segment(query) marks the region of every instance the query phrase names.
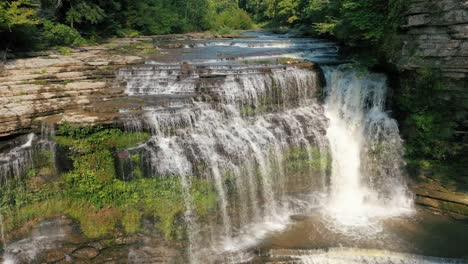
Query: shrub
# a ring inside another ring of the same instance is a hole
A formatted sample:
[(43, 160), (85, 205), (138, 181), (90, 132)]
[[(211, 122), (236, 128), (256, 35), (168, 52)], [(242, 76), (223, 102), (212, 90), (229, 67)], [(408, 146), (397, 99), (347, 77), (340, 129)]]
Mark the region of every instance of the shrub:
[(217, 17), (215, 21), (215, 28), (218, 29), (226, 28), (235, 29), (239, 29), (243, 30), (250, 29), (254, 26), (254, 22), (246, 11), (239, 8), (229, 8), (220, 13)]
[(57, 49), (60, 54), (66, 56), (71, 55), (72, 51), (72, 49), (68, 47), (66, 47), (60, 46), (62, 47), (58, 47)]
[[(417, 74), (407, 75), (403, 82), (397, 98), (397, 105), (400, 111), (405, 114), (403, 131), (407, 139), (406, 151), (408, 156), (414, 158), (418, 158), (438, 160), (447, 160), (452, 159), (462, 153), (462, 145), (457, 141), (456, 134), (458, 123), (462, 121), (462, 116), (458, 116), (457, 103), (454, 97), (449, 97), (446, 88), (447, 85), (442, 77), (442, 73), (438, 70), (430, 69), (423, 69)], [(446, 98), (450, 98), (447, 102)]]
[(45, 21), (43, 24), (43, 38), (45, 42), (49, 45), (56, 46), (77, 46), (84, 45), (85, 41), (77, 30), (70, 27), (66, 25), (58, 23), (54, 23), (50, 21)]
[[(136, 173), (140, 177), (128, 182), (116, 178), (114, 154), (116, 149), (129, 147), (147, 139), (147, 135), (143, 133), (125, 133), (117, 129), (105, 129), (97, 127), (80, 128), (64, 124), (58, 131), (62, 136), (57, 137), (58, 144), (70, 147), (73, 153), (71, 157), (74, 162), (74, 169), (58, 179), (44, 183), (37, 189), (31, 180), (38, 177), (36, 170), (31, 170), (29, 178), (17, 179), (7, 182), (0, 194), (0, 213), (4, 218), (6, 233), (12, 232), (28, 222), (61, 215), (67, 215), (78, 222), (84, 235), (90, 238), (98, 238), (110, 235), (121, 228), (127, 233), (131, 234), (136, 233), (140, 230), (140, 224), (143, 217), (156, 220), (158, 229), (167, 240), (182, 238), (184, 230), (182, 217), (185, 210), (184, 191), (177, 175), (165, 177), (156, 174), (154, 178), (143, 178), (140, 171)], [(206, 217), (217, 205), (217, 197), (213, 186), (206, 181), (193, 178), (190, 191), (193, 198), (194, 209), (199, 217)], [(38, 152), (34, 159), (48, 167), (50, 161), (50, 153), (44, 152)], [(140, 155), (133, 155), (131, 159), (137, 167), (141, 161)]]

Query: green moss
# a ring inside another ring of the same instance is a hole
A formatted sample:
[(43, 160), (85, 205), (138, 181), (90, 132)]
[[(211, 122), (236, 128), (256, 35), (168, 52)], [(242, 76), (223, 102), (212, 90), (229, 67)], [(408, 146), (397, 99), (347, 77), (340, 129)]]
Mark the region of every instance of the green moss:
[[(131, 157), (134, 167), (135, 180), (127, 182), (117, 178), (115, 168), (115, 150), (128, 147), (146, 140), (148, 136), (143, 133), (125, 133), (117, 129), (75, 128), (62, 129), (58, 138), (58, 143), (71, 149), (74, 166), (73, 170), (64, 174), (59, 178), (53, 178), (41, 183), (39, 188), (34, 180), (42, 177), (39, 172), (44, 168), (38, 167), (30, 169), (28, 177), (9, 181), (0, 194), (0, 212), (5, 218), (5, 232), (11, 232), (29, 222), (60, 215), (66, 215), (76, 220), (80, 226), (83, 234), (90, 238), (98, 238), (108, 236), (119, 229), (131, 234), (139, 232), (141, 220), (145, 217), (156, 220), (158, 229), (166, 239), (176, 239), (182, 237), (181, 217), (185, 210), (185, 206), (182, 187), (177, 176), (147, 178), (143, 178), (139, 165), (141, 161), (141, 156), (137, 154)], [(193, 178), (190, 191), (194, 202), (194, 208), (199, 217), (204, 217), (217, 206), (216, 193), (212, 185), (204, 180)], [(52, 165), (50, 152), (43, 151), (35, 154), (34, 159), (45, 167)]]
[(98, 210), (88, 210), (82, 214), (78, 216), (78, 217), (82, 231), (88, 238), (99, 238), (113, 233), (116, 229), (119, 222), (122, 217), (121, 212), (116, 208), (109, 207)]
[[(78, 222), (84, 234), (90, 238), (97, 238), (112, 234), (117, 228), (120, 222), (124, 231), (131, 234), (136, 233), (140, 230), (140, 222), (143, 217), (155, 218), (158, 222), (157, 227), (166, 239), (173, 239), (176, 219), (184, 213), (185, 207), (182, 188), (176, 177), (165, 179), (154, 178), (150, 179), (141, 179), (127, 183), (116, 179), (106, 186), (89, 179), (89, 177), (85, 177), (87, 182), (85, 186), (76, 182), (45, 187), (40, 193), (28, 193), (27, 188), (10, 188), (11, 192), (2, 193), (1, 198), (9, 196), (13, 199), (5, 200), (12, 206), (4, 206), (1, 211), (5, 218), (5, 232), (10, 232), (21, 227), (28, 222), (60, 215), (68, 215)], [(204, 217), (217, 206), (216, 194), (213, 188), (207, 182), (200, 180), (195, 180), (191, 191), (194, 198), (194, 206), (198, 216)], [(64, 188), (65, 192), (60, 191)]]
[(97, 149), (125, 149), (136, 145), (147, 140), (150, 136), (146, 133), (127, 133), (117, 129), (104, 129), (101, 127), (90, 127), (80, 128), (68, 124), (62, 125), (59, 130), (59, 136), (55, 137), (58, 144), (71, 148), (74, 152), (85, 153), (93, 151)]
[(442, 201), (440, 205), (442, 210), (443, 210), (455, 213), (462, 215), (468, 216), (468, 206), (456, 203), (454, 203)]
[(69, 47), (59, 46), (61, 47), (57, 47), (57, 51), (62, 55), (66, 56), (70, 56), (72, 53), (72, 49)]
[(137, 233), (139, 230), (142, 217), (142, 213), (138, 210), (134, 208), (124, 208), (122, 213), (123, 215), (122, 220), (122, 224), (126, 233), (131, 234)]
[(133, 165), (132, 169), (132, 173), (134, 178), (139, 178), (143, 177), (143, 174), (141, 166), (141, 155), (139, 154), (134, 154), (131, 156), (131, 160)]
[(198, 216), (204, 217), (208, 215), (217, 205), (217, 201), (218, 197), (213, 187), (208, 185), (209, 184), (199, 182), (198, 184), (195, 184), (195, 187), (192, 187), (192, 195), (194, 196), (194, 200), (196, 205), (196, 212)]
[(256, 112), (255, 108), (251, 107), (253, 106), (247, 105), (242, 107), (240, 112), (242, 117), (254, 116)]
[(315, 147), (310, 147), (309, 149), (302, 147), (292, 147), (286, 152), (285, 157), (286, 162), (287, 160), (286, 169), (289, 171), (307, 171), (311, 170), (320, 171), (323, 169), (328, 169), (331, 165), (331, 159), (330, 154), (321, 153), (319, 149)]

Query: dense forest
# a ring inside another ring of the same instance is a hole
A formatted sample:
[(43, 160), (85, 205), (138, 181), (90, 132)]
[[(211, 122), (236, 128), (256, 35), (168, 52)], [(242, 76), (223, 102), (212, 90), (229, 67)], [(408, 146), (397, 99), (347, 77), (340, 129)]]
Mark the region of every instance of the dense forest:
[(235, 1), (191, 0), (187, 1), (183, 0), (172, 1), (166, 0), (140, 0), (134, 1), (124, 0), (15, 0), (0, 3), (0, 36), (2, 48), (17, 49), (42, 49), (53, 46), (76, 46), (91, 42), (95, 42), (110, 36), (129, 36), (157, 34), (180, 33), (195, 31), (204, 31), (213, 29), (222, 30), (227, 28), (240, 29), (248, 29), (253, 26), (253, 22), (247, 13), (238, 7)]
[[(142, 35), (180, 33), (199, 31), (229, 32), (238, 29), (248, 29), (256, 27), (279, 28), (298, 28), (307, 35), (331, 38), (353, 49), (357, 62), (366, 67), (392, 63), (401, 49), (403, 40), (399, 33), (405, 6), (405, 0), (210, 0), (8, 0), (0, 3), (0, 48), (5, 51), (19, 51), (42, 50), (57, 46), (76, 46), (95, 43), (112, 36), (127, 37)], [(396, 98), (396, 111), (405, 129), (404, 133), (409, 139), (406, 153), (425, 164), (447, 160), (462, 156), (464, 139), (454, 131), (459, 130), (460, 118), (455, 114), (457, 110), (440, 101), (434, 99), (442, 96), (430, 96), (443, 93), (443, 84), (436, 69), (428, 69), (416, 77), (407, 78), (407, 83), (402, 83)]]
[(138, 0), (134, 1), (124, 0), (8, 0), (0, 3), (0, 30), (2, 46), (12, 49), (41, 49), (56, 45), (78, 45), (112, 36), (127, 36), (176, 33), (211, 30), (224, 31), (231, 29), (248, 29), (254, 27), (254, 21), (263, 26), (275, 27), (286, 26), (296, 26), (309, 33), (332, 36), (350, 43), (363, 42), (380, 42), (391, 24), (391, 15), (395, 12), (401, 1), (368, 0), (364, 1), (348, 0), (226, 0), (219, 1), (209, 0)]

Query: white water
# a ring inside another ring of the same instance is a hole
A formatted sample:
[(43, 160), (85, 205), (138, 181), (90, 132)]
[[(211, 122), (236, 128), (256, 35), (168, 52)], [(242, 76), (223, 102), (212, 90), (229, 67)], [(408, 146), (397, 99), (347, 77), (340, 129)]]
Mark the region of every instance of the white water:
[(9, 179), (21, 177), (24, 172), (32, 165), (32, 145), (35, 135), (31, 133), (24, 140), (26, 141), (21, 145), (13, 148), (5, 153), (0, 153), (0, 185), (6, 183)]
[[(122, 116), (128, 115), (124, 126), (130, 131), (149, 131), (153, 136), (149, 142), (138, 147), (144, 150), (144, 160), (148, 162), (152, 176), (180, 176), (186, 210), (184, 214), (189, 242), (187, 253), (191, 263), (238, 262), (248, 261), (251, 256), (244, 253), (271, 234), (285, 229), (291, 223), (290, 216), (294, 214), (306, 214), (312, 208), (323, 204), (325, 218), (330, 220), (328, 227), (350, 235), (374, 234), (380, 230), (380, 220), (412, 212), (412, 199), (408, 194), (402, 176), (401, 141), (396, 122), (385, 113), (386, 83), (384, 75), (372, 74), (362, 78), (354, 71), (340, 67), (325, 69), (328, 84), (325, 111), (316, 100), (319, 89), (317, 72), (292, 66), (276, 65), (209, 65), (231, 59), (214, 57), (187, 64), (151, 62), (119, 72), (119, 78), (127, 82), (127, 94), (151, 101), (135, 113), (128, 109), (122, 109)], [(326, 43), (321, 47), (310, 44), (318, 49), (306, 51), (294, 49), (303, 45), (286, 42), (235, 44), (215, 43), (201, 44), (197, 48), (224, 46), (246, 49), (293, 49), (280, 53), (269, 52), (248, 54), (234, 57), (235, 60), (256, 60), (276, 58), (314, 58), (338, 51), (335, 46)], [(295, 147), (304, 147), (310, 160), (318, 159), (322, 166), (320, 173), (309, 173), (306, 199), (290, 195), (286, 183), (290, 180), (285, 168), (288, 164), (283, 154)], [(202, 224), (195, 214), (193, 199), (190, 190), (193, 175), (204, 178), (215, 186), (218, 199), (216, 217)], [(299, 258), (305, 263), (354, 263), (352, 258), (336, 260), (336, 256), (319, 253)], [(333, 157), (331, 180), (327, 176), (326, 156), (330, 150)], [(45, 140), (54, 132), (44, 126)], [(320, 154), (317, 158), (311, 150), (317, 146)], [(360, 260), (372, 262), (368, 257)]]
[(36, 257), (48, 250), (64, 246), (62, 241), (65, 237), (65, 233), (70, 232), (70, 226), (62, 225), (61, 223), (67, 221), (63, 219), (57, 219), (59, 220), (45, 221), (43, 222), (32, 230), (30, 237), (25, 238), (10, 244), (5, 247), (4, 261), (3, 264), (30, 263), (36, 263)]
[[(135, 95), (164, 95), (166, 99), (180, 94), (208, 93), (211, 99), (206, 102), (182, 102), (178, 99), (169, 101), (169, 109), (147, 108), (142, 121), (135, 125), (134, 117), (129, 120), (133, 131), (148, 126), (155, 136), (155, 143), (148, 146), (154, 175), (178, 174), (176, 163), (188, 163), (183, 166), (195, 168), (200, 164), (206, 165), (205, 170), (188, 172), (203, 175), (216, 186), (221, 225), (210, 223), (212, 252), (229, 252), (233, 254), (255, 245), (267, 235), (284, 228), (289, 224), (289, 216), (295, 213), (304, 213), (308, 207), (322, 206), (328, 228), (353, 236), (372, 235), (382, 230), (381, 220), (412, 213), (412, 198), (408, 193), (403, 176), (402, 143), (396, 121), (390, 118), (385, 111), (385, 104), (387, 88), (385, 76), (378, 74), (363, 76), (345, 66), (325, 68), (325, 75), (328, 85), (324, 112), (319, 104), (313, 99), (317, 94), (318, 76), (314, 72), (289, 66), (284, 67), (197, 65), (156, 64), (150, 67), (146, 66), (139, 71), (123, 71), (121, 77), (127, 81), (127, 93)], [(287, 164), (283, 157), (284, 152), (295, 146), (301, 146), (307, 149), (310, 160), (318, 159), (321, 166), (320, 175), (311, 174), (310, 197), (305, 200), (289, 199), (286, 184), (288, 180), (283, 165)], [(171, 154), (171, 160), (166, 159), (168, 154), (159, 144), (169, 137), (178, 152)], [(259, 111), (266, 102), (274, 103), (278, 107), (277, 111), (266, 113)], [(326, 158), (330, 151), (332, 158), (331, 176), (328, 181)], [(226, 181), (229, 174), (234, 185), (234, 194), (229, 193)], [(254, 109), (253, 116), (244, 116), (242, 112), (246, 106)], [(318, 147), (321, 155), (314, 158), (311, 147)], [(300, 211), (291, 210), (293, 204), (300, 204)]]
[(325, 250), (277, 250), (281, 252), (273, 252), (272, 256), (278, 258), (280, 257), (293, 260), (291, 262), (284, 262), (287, 263), (297, 263), (294, 260), (298, 260), (304, 264), (360, 264), (364, 263), (371, 264), (444, 264), (467, 263), (463, 260), (429, 257), (379, 250), (369, 250), (354, 248), (332, 248)]
[(326, 68), (325, 72), (328, 85), (325, 112), (330, 121), (327, 134), (333, 159), (329, 200), (324, 212), (327, 218), (332, 220), (332, 227), (352, 235), (360, 235), (362, 231), (366, 232), (376, 232), (380, 230), (379, 220), (412, 212), (412, 201), (403, 178), (402, 141), (400, 137), (397, 123), (385, 113), (385, 104), (387, 88), (385, 76), (378, 74), (369, 74), (363, 76), (345, 66), (335, 68)]
[[(190, 66), (191, 70), (187, 75), (188, 65), (156, 65), (137, 71), (123, 71), (121, 77), (127, 81), (127, 92), (134, 95), (165, 96), (167, 108), (147, 107), (138, 122), (133, 115), (125, 125), (131, 130), (148, 129), (155, 135), (146, 146), (146, 158), (152, 170), (152, 175), (185, 175), (181, 178), (183, 185), (188, 185), (186, 175), (200, 175), (212, 183), (217, 192), (220, 221), (211, 223), (203, 227), (187, 217), (191, 215), (190, 197), (186, 194), (186, 220), (189, 232), (202, 237), (211, 237), (211, 241), (205, 241), (201, 246), (193, 236), (189, 251), (206, 253), (192, 255), (191, 262), (213, 262), (215, 256), (203, 260), (203, 254), (228, 254), (228, 258), (235, 258), (242, 250), (254, 246), (266, 236), (287, 227), (290, 215), (303, 212), (308, 205), (307, 201), (297, 202), (287, 196), (285, 165), (283, 153), (292, 147), (302, 147), (308, 149), (313, 146), (319, 146), (321, 152), (326, 152), (327, 145), (325, 135), (326, 122), (322, 107), (314, 101), (318, 91), (318, 78), (315, 72), (295, 67), (223, 66)], [(180, 95), (201, 92), (212, 96), (207, 102), (193, 102), (181, 101)], [(271, 105), (275, 110), (260, 110)], [(204, 78), (207, 73), (215, 78)], [(244, 112), (247, 106), (249, 110), (247, 117)], [(324, 188), (322, 183), (316, 189)]]

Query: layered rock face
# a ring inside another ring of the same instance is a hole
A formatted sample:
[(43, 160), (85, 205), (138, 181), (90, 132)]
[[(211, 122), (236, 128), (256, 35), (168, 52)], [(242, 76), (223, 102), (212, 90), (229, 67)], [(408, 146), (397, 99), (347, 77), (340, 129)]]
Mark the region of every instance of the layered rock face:
[[(49, 52), (39, 57), (7, 61), (0, 72), (0, 137), (13, 135), (28, 132), (35, 128), (36, 121), (39, 122), (42, 118), (54, 116), (55, 121), (77, 121), (81, 123), (110, 122), (115, 118), (115, 111), (106, 110), (103, 114), (96, 110), (98, 104), (124, 95), (124, 90), (119, 88), (115, 81), (115, 76), (118, 68), (141, 61), (142, 57), (125, 55), (120, 48), (125, 47), (137, 47), (143, 43), (151, 44), (152, 39), (123, 39), (113, 41), (102, 46), (79, 49), (65, 55), (54, 52)], [(134, 51), (138, 55), (138, 50)]]
[[(402, 83), (408, 80), (416, 79), (420, 74), (420, 70), (440, 70), (441, 75), (442, 93), (434, 94), (434, 100), (438, 100), (445, 107), (455, 109), (452, 116), (448, 117), (452, 121), (457, 123), (457, 136), (461, 145), (466, 144), (468, 129), (467, 113), (468, 109), (468, 1), (462, 0), (409, 0), (405, 17), (406, 22), (403, 26), (405, 41), (397, 65), (401, 73), (399, 77)], [(435, 180), (428, 181), (426, 177), (422, 177), (422, 182), (413, 188), (416, 195), (416, 203), (427, 207), (433, 210), (442, 212), (457, 218), (466, 218), (468, 214), (468, 205), (465, 194), (457, 192), (441, 187), (442, 183)], [(465, 176), (460, 172), (460, 177)]]
[(443, 98), (438, 98), (448, 104), (454, 104), (460, 114), (465, 116), (465, 121), (460, 124), (460, 130), (467, 132), (468, 124), (466, 118), (468, 110), (467, 99), (468, 101), (468, 69), (468, 1), (456, 0), (411, 0), (408, 4), (408, 8), (405, 15), (406, 23), (403, 27), (406, 31), (405, 35), (406, 39), (397, 66), (403, 73), (401, 78), (406, 78), (417, 73), (416, 72), (421, 69), (432, 69), (439, 70), (442, 72), (445, 93)]
[(466, 81), (468, 75), (468, 2), (459, 0), (411, 0), (406, 14), (405, 14), (407, 22), (403, 27), (407, 29), (408, 40), (403, 47), (403, 55), (399, 65), (402, 69), (411, 69), (425, 67), (436, 68), (440, 68), (446, 77), (458, 81)]

